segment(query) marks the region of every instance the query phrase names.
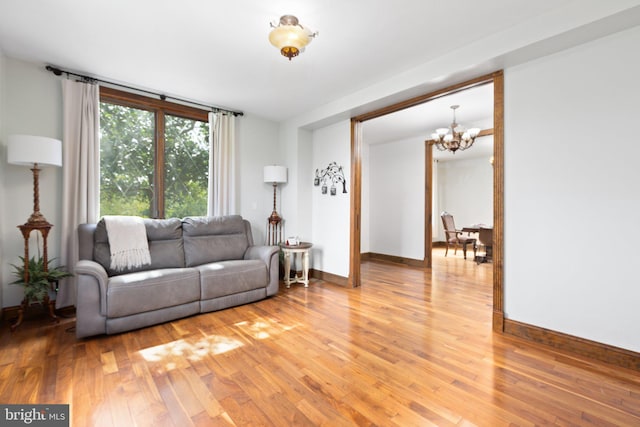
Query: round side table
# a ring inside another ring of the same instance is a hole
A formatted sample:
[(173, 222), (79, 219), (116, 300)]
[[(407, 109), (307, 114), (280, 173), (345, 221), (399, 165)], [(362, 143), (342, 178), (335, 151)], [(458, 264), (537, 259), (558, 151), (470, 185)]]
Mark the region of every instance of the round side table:
[[(292, 283), (303, 283), (306, 288), (309, 284), (308, 272), (309, 268), (309, 252), (312, 246), (312, 243), (306, 242), (302, 242), (297, 245), (289, 245), (282, 243), (279, 245), (284, 254), (284, 279), (286, 287), (289, 288)], [(302, 277), (300, 277), (296, 274), (295, 278), (291, 279), (290, 276), (291, 262), (292, 254), (294, 258), (296, 254), (300, 254), (302, 259)]]

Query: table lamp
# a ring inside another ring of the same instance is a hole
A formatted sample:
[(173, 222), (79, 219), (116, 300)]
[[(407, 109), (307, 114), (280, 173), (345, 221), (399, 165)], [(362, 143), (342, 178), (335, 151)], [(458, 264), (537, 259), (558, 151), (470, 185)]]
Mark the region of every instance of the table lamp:
[(39, 202), (39, 174), (40, 170), (39, 166), (62, 166), (62, 162), (61, 141), (54, 139), (45, 137), (25, 135), (9, 135), (8, 142), (7, 160), (9, 164), (32, 166), (33, 178), (33, 212), (25, 225), (34, 225), (49, 224), (40, 211)]

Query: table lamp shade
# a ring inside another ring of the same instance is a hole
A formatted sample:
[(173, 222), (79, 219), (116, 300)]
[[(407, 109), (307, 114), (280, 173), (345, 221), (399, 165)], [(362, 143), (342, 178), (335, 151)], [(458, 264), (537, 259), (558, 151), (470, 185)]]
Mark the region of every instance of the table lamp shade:
[(62, 162), (61, 141), (52, 138), (27, 135), (9, 135), (8, 140), (7, 160), (9, 164), (32, 166), (36, 163), (40, 166), (62, 166)]
[(287, 168), (283, 166), (271, 165), (264, 167), (264, 183), (287, 183)]

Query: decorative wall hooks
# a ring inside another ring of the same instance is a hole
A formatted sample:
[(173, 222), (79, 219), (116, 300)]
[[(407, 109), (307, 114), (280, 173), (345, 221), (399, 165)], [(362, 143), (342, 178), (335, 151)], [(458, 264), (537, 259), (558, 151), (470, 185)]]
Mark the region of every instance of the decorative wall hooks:
[(314, 186), (320, 186), (322, 183), (321, 190), (322, 194), (327, 194), (328, 186), (330, 183), (330, 195), (335, 196), (337, 192), (336, 185), (341, 182), (343, 189), (342, 193), (347, 193), (346, 186), (346, 180), (344, 175), (342, 166), (338, 166), (336, 162), (331, 162), (326, 168), (321, 170), (317, 169), (315, 170)]

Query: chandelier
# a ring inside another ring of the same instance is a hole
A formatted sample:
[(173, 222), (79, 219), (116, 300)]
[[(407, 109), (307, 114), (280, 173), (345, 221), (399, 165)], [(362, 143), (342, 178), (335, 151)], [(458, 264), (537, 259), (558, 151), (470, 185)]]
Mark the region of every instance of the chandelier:
[(456, 119), (455, 112), (459, 105), (453, 105), (450, 107), (453, 111), (453, 121), (450, 128), (438, 128), (431, 136), (435, 143), (434, 145), (441, 151), (450, 151), (454, 153), (459, 150), (463, 151), (471, 147), (480, 132), (480, 128), (472, 128), (468, 130), (456, 123)]
[(269, 40), (271, 44), (280, 50), (281, 54), (290, 60), (294, 57), (298, 56), (305, 46), (311, 42), (312, 38), (316, 37), (318, 33), (313, 32), (299, 24), (298, 18), (292, 15), (285, 15), (280, 18), (278, 25), (271, 23), (272, 30), (269, 35)]

